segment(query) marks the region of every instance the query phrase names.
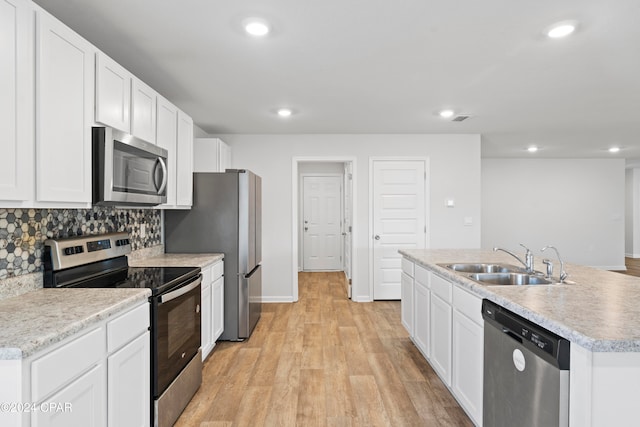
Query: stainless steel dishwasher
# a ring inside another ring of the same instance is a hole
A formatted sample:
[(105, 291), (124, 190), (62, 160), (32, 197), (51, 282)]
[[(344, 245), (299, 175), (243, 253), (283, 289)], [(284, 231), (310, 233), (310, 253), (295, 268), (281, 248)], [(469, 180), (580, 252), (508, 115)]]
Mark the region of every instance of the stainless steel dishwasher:
[(484, 427), (535, 427), (569, 426), (569, 341), (543, 328), (488, 300), (483, 300), (482, 311), (484, 321), (484, 366), (483, 423)]

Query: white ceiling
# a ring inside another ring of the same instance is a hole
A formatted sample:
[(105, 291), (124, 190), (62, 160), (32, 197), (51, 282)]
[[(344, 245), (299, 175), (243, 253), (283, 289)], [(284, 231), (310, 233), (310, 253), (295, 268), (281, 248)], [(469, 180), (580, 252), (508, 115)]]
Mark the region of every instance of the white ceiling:
[[(542, 147), (535, 157), (616, 157), (640, 160), (640, 2), (636, 0), (446, 0), (271, 0), (267, 1), (143, 0), (36, 0), (37, 2), (192, 116), (197, 125), (210, 134), (239, 133), (269, 134), (292, 133), (481, 133), (483, 157), (531, 157), (524, 150), (530, 143)], [(271, 22), (274, 32), (265, 39), (250, 38), (242, 32), (240, 22), (248, 16), (260, 16)], [(542, 36), (543, 29), (555, 22), (569, 19), (579, 20), (578, 32), (566, 39), (552, 41)], [(463, 122), (443, 121), (434, 113), (445, 106), (473, 117)], [(273, 113), (280, 106), (292, 107), (296, 113), (285, 121)], [(623, 151), (614, 156), (605, 151), (611, 145), (620, 145)]]

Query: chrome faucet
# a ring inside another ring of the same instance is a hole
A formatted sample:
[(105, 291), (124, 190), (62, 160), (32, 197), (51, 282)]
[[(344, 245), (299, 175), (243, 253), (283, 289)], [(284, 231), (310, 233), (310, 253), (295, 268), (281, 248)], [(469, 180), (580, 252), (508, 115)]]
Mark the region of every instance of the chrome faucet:
[[(564, 281), (568, 276), (568, 275), (564, 269), (564, 264), (556, 247), (549, 245), (542, 248), (540, 252), (544, 252), (547, 249), (553, 249), (555, 252), (560, 263), (560, 267), (561, 271), (559, 277), (560, 283), (564, 283)], [(549, 267), (548, 269), (548, 270), (547, 270), (549, 277), (552, 272), (552, 268), (553, 269), (551, 262), (549, 260), (545, 260), (549, 263), (544, 263), (548, 265), (548, 268), (550, 264), (551, 266), (551, 273), (549, 271)]]
[(512, 256), (525, 266), (527, 273), (534, 273), (534, 259), (533, 254), (530, 249), (522, 244), (520, 244), (526, 251), (524, 260), (512, 252), (508, 250), (502, 248), (496, 247), (493, 248), (493, 251), (502, 251)]

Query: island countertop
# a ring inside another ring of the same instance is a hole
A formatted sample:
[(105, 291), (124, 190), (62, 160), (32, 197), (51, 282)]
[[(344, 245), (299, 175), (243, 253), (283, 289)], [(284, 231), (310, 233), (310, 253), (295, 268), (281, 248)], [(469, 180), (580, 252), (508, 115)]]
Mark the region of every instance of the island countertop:
[(94, 288), (44, 288), (0, 301), (0, 360), (20, 359), (29, 357), (35, 353), (103, 320), (115, 315), (128, 308), (147, 301), (151, 293), (149, 289), (124, 288), (120, 289)]
[[(640, 352), (640, 278), (578, 265), (565, 263), (565, 269), (569, 275), (568, 280), (575, 283), (564, 284), (517, 286), (489, 286), (480, 284), (438, 264), (453, 263), (501, 263), (519, 265), (514, 258), (504, 253), (481, 249), (406, 249), (399, 252), (406, 258), (456, 283), (480, 297), (488, 299), (557, 334), (593, 352)], [(536, 257), (534, 269), (544, 271), (546, 267)]]

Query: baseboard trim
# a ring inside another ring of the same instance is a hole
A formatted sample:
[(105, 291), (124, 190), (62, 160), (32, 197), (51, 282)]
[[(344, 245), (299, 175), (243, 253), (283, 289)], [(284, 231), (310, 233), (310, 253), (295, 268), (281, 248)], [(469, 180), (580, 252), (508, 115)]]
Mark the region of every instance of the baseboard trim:
[(263, 303), (293, 303), (294, 301), (292, 296), (262, 296), (261, 301)]
[(625, 253), (625, 257), (628, 258), (630, 258), (635, 259), (640, 258), (640, 254), (629, 254)]

